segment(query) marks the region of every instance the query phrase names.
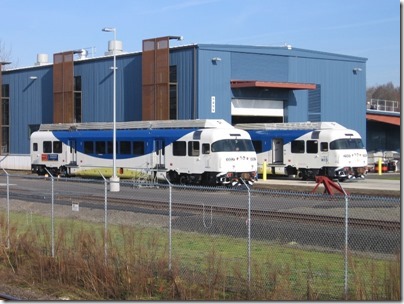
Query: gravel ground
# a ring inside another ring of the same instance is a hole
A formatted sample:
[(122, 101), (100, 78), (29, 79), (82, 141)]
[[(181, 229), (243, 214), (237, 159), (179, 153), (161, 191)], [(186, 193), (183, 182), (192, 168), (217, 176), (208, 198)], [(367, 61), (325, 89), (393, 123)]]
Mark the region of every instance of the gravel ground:
[[(133, 224), (150, 227), (167, 227), (168, 216), (157, 214), (138, 213), (114, 210), (108, 210), (108, 222), (114, 224), (133, 225)], [(104, 222), (104, 209), (79, 208), (79, 211), (73, 211), (71, 205), (64, 205), (54, 204), (54, 216), (61, 218), (74, 218), (96, 222)], [(13, 211), (32, 213), (46, 215), (51, 215), (51, 209), (49, 203), (40, 203), (36, 202), (34, 203), (18, 200), (13, 200), (10, 203), (10, 210)], [(6, 203), (5, 199), (0, 199), (0, 209), (6, 209)]]

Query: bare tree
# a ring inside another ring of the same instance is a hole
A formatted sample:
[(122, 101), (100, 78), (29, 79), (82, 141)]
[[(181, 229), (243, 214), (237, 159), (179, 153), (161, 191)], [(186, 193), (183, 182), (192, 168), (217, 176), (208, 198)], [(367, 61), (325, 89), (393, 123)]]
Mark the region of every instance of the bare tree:
[[(12, 60), (12, 50), (11, 48), (7, 48), (5, 42), (1, 40), (0, 41), (0, 62), (11, 62)], [(5, 65), (1, 65), (1, 68), (4, 69)], [(15, 66), (16, 63), (15, 62), (11, 65), (14, 66)]]
[(371, 87), (367, 88), (366, 95), (367, 93), (367, 100), (374, 99), (380, 99), (384, 100), (397, 101), (400, 110), (401, 106), (401, 91), (400, 86), (396, 87), (395, 88), (392, 82), (388, 82), (387, 84), (376, 86)]

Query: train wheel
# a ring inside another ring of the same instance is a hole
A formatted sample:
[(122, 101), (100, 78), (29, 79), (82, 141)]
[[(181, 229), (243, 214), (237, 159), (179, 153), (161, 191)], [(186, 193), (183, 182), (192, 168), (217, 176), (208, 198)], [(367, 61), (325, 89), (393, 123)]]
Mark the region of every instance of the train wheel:
[(177, 172), (175, 171), (169, 171), (168, 174), (168, 178), (171, 183), (178, 183), (179, 181), (179, 176)]
[(69, 176), (67, 172), (67, 168), (65, 166), (61, 166), (63, 167), (60, 167), (60, 175), (63, 176), (67, 176), (65, 177)]
[(188, 179), (187, 175), (181, 174), (179, 179), (179, 183), (182, 185), (184, 185), (188, 184)]
[(300, 176), (303, 181), (304, 179), (304, 181), (308, 179), (307, 171), (305, 170), (301, 170), (299, 176)]

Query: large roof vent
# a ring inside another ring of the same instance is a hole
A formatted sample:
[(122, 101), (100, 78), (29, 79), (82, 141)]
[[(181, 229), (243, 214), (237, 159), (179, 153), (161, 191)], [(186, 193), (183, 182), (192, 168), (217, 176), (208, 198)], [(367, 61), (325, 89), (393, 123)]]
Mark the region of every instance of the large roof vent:
[(41, 54), (37, 54), (37, 63), (36, 61), (35, 65), (38, 66), (44, 65), (49, 63), (48, 60), (48, 54), (40, 53)]
[(88, 55), (88, 51), (85, 49), (81, 49), (79, 53), (78, 54), (79, 58), (77, 59), (81, 60), (86, 59)]
[(122, 54), (123, 52), (123, 45), (122, 41), (118, 40), (110, 40), (108, 43), (108, 51), (104, 53), (106, 54), (104, 55), (113, 55)]

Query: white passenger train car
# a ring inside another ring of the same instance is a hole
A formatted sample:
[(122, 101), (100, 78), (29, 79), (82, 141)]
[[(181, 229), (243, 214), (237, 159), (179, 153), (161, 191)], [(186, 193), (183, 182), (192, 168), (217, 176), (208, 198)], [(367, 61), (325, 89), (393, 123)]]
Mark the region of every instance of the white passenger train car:
[[(116, 160), (117, 176), (121, 178), (134, 178), (142, 174), (154, 175), (158, 172), (165, 172), (170, 182), (186, 184), (224, 185), (233, 185), (241, 183), (241, 178), (252, 185), (256, 179), (257, 159), (250, 136), (246, 131), (235, 128), (223, 120), (168, 120), (160, 121), (119, 122), (116, 125)], [(41, 125), (39, 130), (31, 134), (31, 171), (40, 175), (45, 174), (47, 170), (56, 175), (77, 176), (103, 176), (108, 177), (112, 175), (113, 141), (113, 134), (112, 123), (79, 123), (75, 124), (47, 124)]]
[(367, 152), (363, 144), (360, 134), (354, 130), (348, 129), (335, 122), (307, 122), (303, 123), (267, 123), (237, 124), (236, 127), (246, 130), (251, 135), (258, 159), (258, 172), (262, 175), (265, 162), (267, 174), (276, 174), (301, 177), (303, 179), (313, 179), (318, 175), (326, 176), (332, 179), (344, 180), (354, 178), (363, 178), (367, 171)]

